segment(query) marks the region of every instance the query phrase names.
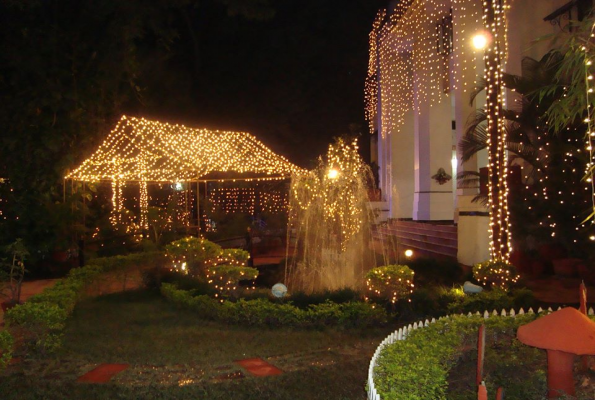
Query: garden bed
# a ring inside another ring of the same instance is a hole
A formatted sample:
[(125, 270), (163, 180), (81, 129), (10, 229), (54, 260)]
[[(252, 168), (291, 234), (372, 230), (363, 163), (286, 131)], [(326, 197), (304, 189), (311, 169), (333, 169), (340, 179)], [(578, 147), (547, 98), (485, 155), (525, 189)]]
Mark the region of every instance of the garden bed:
[(305, 309), (295, 306), (290, 302), (277, 303), (265, 298), (250, 300), (241, 299), (236, 302), (228, 301), (221, 302), (206, 295), (193, 295), (192, 291), (178, 289), (175, 284), (163, 283), (161, 287), (161, 293), (169, 301), (179, 306), (193, 310), (201, 319), (251, 326), (263, 326), (276, 327), (283, 326), (299, 328), (319, 328), (328, 327), (351, 328), (361, 328), (383, 326), (387, 321), (387, 315), (384, 310), (360, 301), (355, 301), (343, 303), (336, 303), (329, 301), (318, 304), (313, 304)]
[[(472, 400), (477, 399), (477, 389), (475, 385), (475, 371), (477, 360), (477, 333), (480, 325), (486, 324), (486, 342), (484, 376), (489, 393), (495, 395), (497, 387), (505, 388), (507, 398), (518, 399), (541, 399), (547, 397), (546, 374), (547, 367), (545, 351), (522, 345), (516, 338), (516, 328), (537, 318), (538, 314), (509, 315), (488, 315), (482, 316), (449, 316), (436, 321), (417, 324), (398, 330), (382, 342), (371, 361), (368, 384), (368, 399), (375, 400), (435, 399)], [(588, 386), (579, 391), (579, 396), (593, 396)]]

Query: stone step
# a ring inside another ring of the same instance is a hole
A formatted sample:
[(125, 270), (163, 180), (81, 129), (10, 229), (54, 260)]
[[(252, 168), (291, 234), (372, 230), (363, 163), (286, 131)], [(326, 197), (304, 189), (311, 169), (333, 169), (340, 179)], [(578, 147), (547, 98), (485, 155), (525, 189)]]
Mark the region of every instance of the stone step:
[(390, 221), (386, 226), (392, 229), (402, 229), (420, 231), (445, 232), (457, 234), (457, 226), (453, 225), (441, 224), (434, 224), (418, 222), (402, 221)]
[(420, 240), (424, 240), (425, 237), (428, 241), (436, 242), (433, 240), (443, 241), (450, 242), (452, 246), (457, 246), (458, 239), (456, 234), (444, 232), (416, 231), (400, 229), (381, 228), (377, 229), (380, 234), (394, 236), (400, 238), (414, 238)]
[[(425, 242), (412, 240), (408, 241), (403, 241), (399, 243), (399, 250), (403, 251), (406, 249), (413, 249), (416, 258), (421, 257), (440, 258), (457, 259), (457, 248), (449, 246), (437, 245)], [(374, 247), (378, 253), (382, 253), (381, 247), (384, 242), (380, 240), (376, 240)], [(396, 246), (387, 246), (390, 248), (384, 250), (389, 254), (396, 255)]]
[(411, 248), (415, 252), (417, 256), (427, 257), (457, 259), (458, 246), (457, 227), (449, 224), (436, 224), (410, 221), (392, 220), (387, 224), (382, 226), (378, 226), (373, 233), (374, 240), (378, 242), (376, 248), (383, 243), (385, 247), (393, 247), (392, 251), (396, 251), (396, 242), (398, 241), (400, 251), (406, 248)]

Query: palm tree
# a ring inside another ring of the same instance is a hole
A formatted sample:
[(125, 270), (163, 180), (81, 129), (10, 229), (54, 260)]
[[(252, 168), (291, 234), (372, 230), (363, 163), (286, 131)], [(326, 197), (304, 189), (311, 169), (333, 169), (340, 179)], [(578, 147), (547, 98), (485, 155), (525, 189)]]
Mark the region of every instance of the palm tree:
[[(510, 155), (509, 160), (510, 165), (521, 165), (522, 188), (511, 187), (510, 200), (513, 238), (532, 236), (542, 240), (557, 238), (568, 248), (575, 248), (579, 242), (584, 242), (585, 235), (576, 230), (582, 220), (580, 213), (588, 207), (588, 193), (581, 181), (588, 155), (581, 151), (586, 127), (581, 121), (567, 124), (563, 129), (555, 131), (549, 128), (546, 111), (550, 105), (565, 94), (564, 85), (545, 96), (539, 94), (540, 89), (551, 84), (555, 79), (561, 60), (559, 53), (550, 52), (538, 61), (528, 57), (522, 60), (522, 76), (504, 74), (503, 81), (505, 87), (519, 94), (514, 104), (503, 112), (506, 122), (507, 139), (506, 148)], [(488, 137), (485, 111), (480, 109), (470, 119), (464, 136), (458, 145), (462, 161), (466, 161), (482, 150), (487, 148)], [(457, 176), (460, 187), (477, 186), (481, 174), (475, 171), (462, 171)], [(486, 87), (482, 82), (472, 94), (472, 100)], [(473, 201), (487, 202), (486, 194), (479, 194)]]

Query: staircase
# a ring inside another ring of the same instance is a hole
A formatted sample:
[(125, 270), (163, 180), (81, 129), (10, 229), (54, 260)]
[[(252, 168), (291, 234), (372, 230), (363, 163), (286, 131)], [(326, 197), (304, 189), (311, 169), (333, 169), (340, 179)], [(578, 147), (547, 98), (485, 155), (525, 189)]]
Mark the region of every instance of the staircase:
[(457, 259), (457, 247), (458, 243), (457, 234), (457, 226), (452, 224), (436, 223), (401, 220), (391, 220), (384, 224), (378, 225), (374, 233), (374, 241), (383, 243), (387, 247), (400, 252), (410, 249), (414, 250), (415, 258), (419, 257)]

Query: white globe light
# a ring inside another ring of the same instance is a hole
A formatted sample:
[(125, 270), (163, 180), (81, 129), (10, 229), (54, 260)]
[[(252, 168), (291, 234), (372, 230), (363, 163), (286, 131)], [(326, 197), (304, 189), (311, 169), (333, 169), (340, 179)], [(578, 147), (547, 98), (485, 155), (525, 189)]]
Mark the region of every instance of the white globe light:
[(280, 298), (285, 296), (287, 292), (287, 288), (284, 284), (280, 283), (276, 283), (272, 288), (272, 293), (275, 297)]
[(479, 33), (475, 35), (474, 35), (472, 39), (473, 46), (478, 50), (486, 49), (485, 48), (488, 43), (488, 39), (485, 33)]
[(410, 258), (413, 256), (413, 250), (409, 249), (407, 249), (404, 253), (405, 257)]

